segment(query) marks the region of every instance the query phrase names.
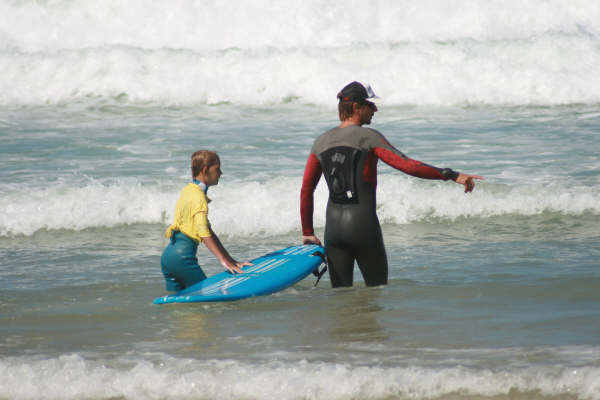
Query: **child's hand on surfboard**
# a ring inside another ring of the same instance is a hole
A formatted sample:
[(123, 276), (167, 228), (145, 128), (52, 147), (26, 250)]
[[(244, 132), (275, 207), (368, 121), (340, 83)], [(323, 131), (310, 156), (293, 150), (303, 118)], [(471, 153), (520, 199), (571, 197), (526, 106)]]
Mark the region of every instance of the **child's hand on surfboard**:
[(242, 267), (246, 266), (250, 266), (254, 265), (252, 263), (247, 261), (245, 262), (239, 262), (234, 260), (230, 260), (232, 261), (224, 262), (223, 265), (229, 272), (233, 274), (238, 273), (245, 273), (242, 269)]

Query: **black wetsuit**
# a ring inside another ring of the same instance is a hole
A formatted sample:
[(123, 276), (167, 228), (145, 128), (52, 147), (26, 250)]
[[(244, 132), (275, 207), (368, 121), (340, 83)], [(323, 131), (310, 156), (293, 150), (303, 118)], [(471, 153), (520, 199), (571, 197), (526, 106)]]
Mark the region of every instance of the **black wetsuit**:
[(326, 214), (325, 245), (328, 260), (331, 283), (333, 287), (344, 286), (352, 286), (354, 261), (357, 261), (366, 285), (370, 286), (386, 284), (388, 276), (387, 258), (380, 226), (376, 212), (377, 160), (381, 159), (391, 166), (411, 175), (427, 179), (455, 180), (458, 174), (450, 169), (440, 169), (409, 158), (391, 145), (382, 134), (375, 130), (356, 126), (350, 126), (343, 128), (335, 128), (323, 134), (315, 141), (306, 165), (301, 193), (301, 216), (304, 235), (313, 235), (313, 193), (320, 179), (321, 174), (324, 174), (329, 190), (329, 197)]

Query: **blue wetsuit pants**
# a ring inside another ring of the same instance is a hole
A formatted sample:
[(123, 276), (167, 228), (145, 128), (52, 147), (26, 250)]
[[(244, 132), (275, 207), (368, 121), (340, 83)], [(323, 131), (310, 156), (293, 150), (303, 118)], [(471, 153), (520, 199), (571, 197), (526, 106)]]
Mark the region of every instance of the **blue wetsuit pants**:
[(198, 263), (196, 255), (198, 244), (186, 235), (180, 232), (173, 232), (169, 243), (162, 254), (161, 261), (161, 266), (164, 277), (166, 281), (166, 291), (180, 291), (207, 278)]

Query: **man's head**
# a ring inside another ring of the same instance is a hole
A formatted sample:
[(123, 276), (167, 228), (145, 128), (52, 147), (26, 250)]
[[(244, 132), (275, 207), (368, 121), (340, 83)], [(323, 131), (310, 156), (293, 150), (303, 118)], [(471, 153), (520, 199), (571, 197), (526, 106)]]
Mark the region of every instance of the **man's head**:
[(376, 105), (367, 99), (373, 99), (377, 97), (369, 85), (365, 86), (358, 82), (354, 81), (347, 85), (338, 93), (337, 97), (339, 100), (338, 108), (340, 121), (344, 121), (351, 118), (355, 117), (359, 118), (359, 125), (369, 124), (373, 115), (377, 110)]

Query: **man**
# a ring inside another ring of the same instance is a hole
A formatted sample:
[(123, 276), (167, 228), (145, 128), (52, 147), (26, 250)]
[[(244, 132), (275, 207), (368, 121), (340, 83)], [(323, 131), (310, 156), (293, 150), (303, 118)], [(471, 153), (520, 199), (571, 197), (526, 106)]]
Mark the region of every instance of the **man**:
[(381, 133), (373, 129), (361, 127), (369, 124), (378, 107), (370, 100), (376, 97), (370, 87), (357, 82), (350, 82), (337, 96), (339, 100), (338, 108), (341, 125), (322, 134), (315, 142), (306, 164), (302, 185), (300, 209), (304, 243), (321, 243), (313, 229), (313, 193), (323, 173), (329, 190), (329, 197), (326, 214), (325, 247), (332, 287), (352, 286), (354, 262), (356, 260), (367, 286), (386, 285), (388, 276), (388, 264), (381, 230), (376, 211), (377, 162), (380, 158), (387, 164), (410, 175), (425, 179), (452, 180), (465, 186), (465, 193), (471, 192), (474, 187), (474, 179), (484, 179), (480, 176), (460, 173), (448, 168), (440, 169), (409, 158), (391, 145)]

